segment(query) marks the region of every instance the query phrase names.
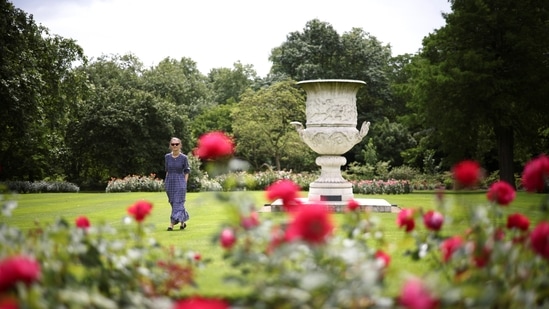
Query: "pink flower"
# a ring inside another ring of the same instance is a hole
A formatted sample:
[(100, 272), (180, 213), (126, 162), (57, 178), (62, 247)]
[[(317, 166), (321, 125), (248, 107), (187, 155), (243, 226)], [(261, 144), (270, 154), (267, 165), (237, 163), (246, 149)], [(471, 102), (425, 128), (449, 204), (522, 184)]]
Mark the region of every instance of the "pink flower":
[(475, 265), (479, 268), (481, 268), (487, 265), (490, 259), (491, 254), (492, 250), (489, 246), (485, 245), (480, 248), (475, 248), (473, 251), (473, 261)]
[(328, 236), (332, 234), (334, 227), (328, 207), (320, 204), (311, 204), (300, 208), (296, 213), (293, 219), (290, 223), (286, 232), (286, 239), (289, 240), (300, 239), (312, 244), (321, 244), (325, 242)]
[(226, 309), (230, 308), (229, 304), (225, 301), (221, 299), (213, 298), (206, 298), (199, 296), (196, 296), (177, 301), (174, 305), (173, 309)]
[(510, 215), (507, 217), (507, 228), (511, 229), (515, 228), (523, 231), (527, 231), (529, 228), (530, 223), (529, 218), (524, 215), (519, 213), (515, 213)]
[(89, 228), (91, 226), (90, 222), (88, 218), (84, 216), (78, 216), (80, 217), (76, 218), (75, 223), (78, 228), (85, 229)]
[(459, 236), (454, 236), (444, 240), (441, 244), (441, 249), (443, 260), (444, 262), (448, 262), (452, 256), (454, 252), (458, 250), (461, 247), (463, 243), (463, 239)]
[(399, 303), (406, 308), (413, 309), (433, 309), (438, 307), (439, 301), (432, 294), (427, 288), (421, 280), (417, 278), (411, 278), (406, 281), (400, 293), (399, 299)]
[(300, 204), (299, 200), (297, 200), (300, 187), (291, 180), (283, 179), (275, 182), (266, 188), (267, 199), (271, 201), (278, 199), (282, 200), (284, 208), (288, 211), (292, 211), (296, 209)]
[(375, 253), (374, 257), (378, 260), (382, 261), (383, 263), (383, 268), (387, 268), (389, 266), (391, 259), (390, 255), (389, 255), (385, 252), (381, 250), (379, 250)]
[(128, 213), (134, 217), (136, 221), (140, 222), (144, 220), (147, 215), (151, 212), (152, 208), (152, 203), (145, 201), (138, 201), (127, 209)]
[(412, 231), (415, 227), (414, 213), (414, 209), (408, 208), (406, 209), (402, 209), (398, 214), (396, 220), (396, 224), (397, 224), (399, 228), (404, 227), (405, 227), (405, 231), (408, 232)]
[(532, 248), (534, 252), (546, 259), (549, 259), (549, 222), (545, 221), (542, 221), (533, 229), (530, 235), (530, 240)]
[(18, 282), (22, 282), (26, 284), (30, 284), (39, 280), (41, 273), (41, 268), (39, 263), (35, 260), (26, 256), (11, 256), (13, 257), (8, 257), (0, 261), (0, 291), (3, 291), (13, 286)]
[(432, 211), (434, 210), (429, 210), (424, 214), (423, 219), (425, 225), (429, 230), (438, 231), (440, 230), (444, 221), (444, 217), (440, 212)]
[(259, 215), (256, 211), (252, 211), (247, 217), (241, 217), (241, 225), (244, 229), (248, 230), (253, 228), (259, 225), (260, 223), (259, 219)]
[(470, 160), (465, 160), (456, 164), (452, 169), (453, 176), (459, 186), (464, 188), (471, 187), (477, 184), (480, 178), (480, 166), (478, 162)]
[(360, 205), (359, 204), (356, 200), (352, 199), (349, 199), (347, 203), (347, 210), (352, 211), (354, 211), (359, 208)]
[(222, 230), (220, 237), (220, 242), (223, 248), (228, 249), (232, 248), (236, 242), (236, 237), (234, 231), (230, 228), (226, 228)]
[(227, 136), (224, 132), (218, 131), (212, 131), (214, 132), (207, 133), (201, 136), (198, 141), (198, 146), (195, 150), (195, 155), (202, 159), (208, 160), (212, 159), (216, 159), (232, 155), (234, 152), (234, 144), (231, 138)]
[(193, 259), (196, 261), (200, 261), (202, 258), (201, 254), (197, 252), (195, 254), (194, 252)]
[(546, 181), (549, 176), (549, 156), (543, 154), (528, 162), (525, 167), (522, 174), (522, 184), (525, 189), (530, 192), (535, 192), (542, 191), (546, 185)]
[(507, 206), (515, 199), (516, 193), (514, 189), (511, 185), (504, 181), (497, 181), (491, 185), (487, 193), (487, 199), (498, 204), (502, 206)]

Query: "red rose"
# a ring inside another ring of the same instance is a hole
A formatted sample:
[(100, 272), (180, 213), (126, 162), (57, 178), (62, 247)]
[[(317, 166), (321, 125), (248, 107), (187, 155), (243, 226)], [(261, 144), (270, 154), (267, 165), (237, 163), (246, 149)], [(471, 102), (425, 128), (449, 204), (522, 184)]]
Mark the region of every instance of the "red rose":
[(295, 210), (300, 204), (298, 199), (298, 195), (300, 187), (291, 180), (283, 179), (275, 182), (266, 188), (267, 199), (271, 201), (278, 199), (282, 200), (284, 208), (291, 211)]
[(535, 252), (546, 259), (549, 259), (549, 222), (545, 221), (541, 221), (533, 230), (530, 235), (530, 240), (532, 248)]
[(349, 199), (348, 203), (347, 201), (347, 210), (352, 211), (354, 211), (359, 208), (360, 205), (359, 204), (356, 200), (352, 199)]
[(88, 218), (84, 216), (78, 216), (80, 217), (76, 218), (75, 223), (78, 228), (85, 229), (89, 228), (91, 226), (90, 222)]
[(390, 255), (381, 250), (378, 250), (375, 254), (375, 258), (383, 262), (383, 268), (387, 268), (389, 266), (391, 259)]
[(411, 278), (406, 281), (401, 291), (398, 299), (400, 304), (404, 307), (410, 309), (433, 309), (438, 307), (438, 301), (427, 288), (421, 280), (417, 278)]
[(488, 246), (486, 245), (479, 248), (477, 250), (476, 246), (473, 252), (473, 261), (475, 265), (479, 268), (481, 268), (487, 265), (490, 259), (491, 254), (493, 250)]
[(487, 198), (489, 201), (497, 203), (498, 205), (505, 206), (509, 205), (515, 198), (516, 194), (515, 189), (511, 185), (504, 181), (497, 181), (491, 185), (487, 193)]
[(225, 301), (221, 299), (213, 298), (206, 298), (199, 296), (196, 296), (177, 301), (172, 309), (226, 309), (230, 308), (229, 304)]
[(512, 214), (507, 217), (507, 228), (511, 229), (515, 228), (523, 231), (527, 231), (529, 228), (530, 222), (528, 218), (528, 217), (519, 213), (514, 213), (516, 214)]
[(407, 208), (409, 209), (402, 209), (398, 214), (396, 220), (396, 222), (399, 228), (404, 227), (405, 227), (405, 231), (408, 232), (412, 231), (415, 227), (414, 213), (414, 209)]
[(226, 228), (222, 230), (220, 237), (220, 242), (223, 248), (228, 249), (232, 248), (233, 246), (236, 242), (236, 237), (233, 230), (230, 228)]
[(7, 297), (1, 298), (0, 296), (0, 309), (18, 309), (19, 307), (18, 303), (16, 298)]
[(127, 209), (128, 213), (134, 217), (136, 221), (140, 222), (143, 221), (146, 216), (150, 213), (152, 209), (152, 205), (150, 202), (144, 201), (138, 201)]
[(248, 230), (253, 228), (259, 225), (260, 223), (259, 219), (259, 215), (256, 211), (252, 211), (247, 217), (242, 217), (241, 220), (241, 225), (244, 229)]
[(18, 282), (22, 282), (26, 284), (30, 284), (40, 279), (41, 271), (40, 264), (35, 260), (29, 257), (23, 256), (12, 256), (0, 261), (0, 291), (3, 291), (13, 286)]
[(440, 230), (442, 225), (444, 221), (444, 217), (440, 212), (432, 211), (434, 210), (429, 210), (424, 214), (423, 219), (425, 225), (429, 230), (438, 231)]
[(312, 244), (321, 244), (325, 242), (327, 237), (332, 234), (334, 227), (328, 207), (320, 204), (311, 204), (300, 208), (295, 214), (294, 218), (290, 223), (286, 232), (286, 239), (289, 240), (300, 239)]
[(463, 243), (463, 239), (459, 236), (454, 236), (444, 240), (441, 244), (441, 249), (443, 260), (444, 262), (448, 262), (455, 251), (456, 251), (461, 247)]
[(198, 141), (198, 146), (195, 150), (195, 155), (202, 159), (208, 160), (215, 159), (232, 155), (234, 152), (234, 144), (231, 138), (224, 133), (220, 131), (216, 131), (208, 133), (201, 136)]
[(452, 169), (454, 179), (456, 180), (459, 186), (464, 188), (471, 187), (477, 184), (480, 178), (480, 165), (475, 161), (469, 160), (465, 160), (456, 164)]
[(522, 184), (525, 189), (530, 192), (535, 192), (542, 191), (546, 185), (546, 181), (549, 176), (549, 156), (543, 154), (528, 162), (525, 167), (522, 174)]

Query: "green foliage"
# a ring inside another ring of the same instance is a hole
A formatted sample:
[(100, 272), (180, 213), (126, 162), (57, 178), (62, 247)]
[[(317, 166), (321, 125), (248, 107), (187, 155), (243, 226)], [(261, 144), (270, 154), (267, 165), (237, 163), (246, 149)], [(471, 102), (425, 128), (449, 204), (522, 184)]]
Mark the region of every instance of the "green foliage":
[[(66, 147), (63, 138), (67, 124), (71, 117), (71, 107), (85, 95), (86, 91), (84, 77), (72, 70), (73, 66), (87, 62), (82, 49), (74, 40), (50, 34), (47, 29), (36, 24), (32, 16), (17, 8), (9, 1), (1, 0), (0, 5), (0, 26), (2, 30), (0, 34), (0, 94), (3, 106), (0, 110), (0, 159), (2, 166), (1, 179), (32, 181), (42, 179), (47, 175), (63, 173), (60, 167), (66, 163), (65, 158)], [(32, 151), (28, 152), (31, 145)]]
[(409, 181), (415, 179), (419, 174), (419, 172), (415, 169), (411, 167), (406, 165), (401, 165), (403, 166), (394, 167), (388, 172), (387, 176), (389, 179), (402, 180), (407, 180)]
[(7, 181), (2, 184), (10, 191), (18, 193), (50, 193), (73, 192), (79, 192), (80, 188), (75, 184), (67, 182), (59, 181), (32, 181), (34, 182), (26, 181)]
[(546, 107), (549, 85), (549, 73), (546, 56), (549, 45), (549, 3), (536, 1), (452, 1), (452, 12), (444, 15), (447, 24), (425, 38), (419, 58), (413, 64), (410, 91), (412, 95), (409, 106), (425, 128), (433, 128), (431, 138), (441, 145), (434, 149), (442, 150), (451, 163), (465, 157), (482, 158), (497, 149), (501, 178), (513, 184), (514, 149), (525, 147), (534, 154), (545, 151), (545, 149), (531, 149), (532, 141), (540, 139), (539, 128), (546, 128), (549, 121), (547, 113), (541, 113)]
[(240, 97), (245, 90), (249, 88), (257, 77), (256, 73), (251, 65), (243, 65), (239, 62), (236, 62), (233, 68), (213, 68), (208, 74), (209, 84), (214, 94), (214, 102), (218, 104), (223, 104), (232, 103), (240, 101)]
[(311, 150), (300, 139), (290, 121), (303, 121), (305, 117), (305, 102), (303, 93), (296, 86), (294, 81), (287, 80), (275, 84), (267, 88), (260, 89), (256, 92), (249, 90), (242, 95), (241, 100), (232, 111), (233, 125), (233, 131), (237, 144), (236, 151), (238, 156), (246, 160), (257, 170), (265, 163), (275, 166), (277, 170), (288, 169), (301, 170), (312, 165), (314, 158)]

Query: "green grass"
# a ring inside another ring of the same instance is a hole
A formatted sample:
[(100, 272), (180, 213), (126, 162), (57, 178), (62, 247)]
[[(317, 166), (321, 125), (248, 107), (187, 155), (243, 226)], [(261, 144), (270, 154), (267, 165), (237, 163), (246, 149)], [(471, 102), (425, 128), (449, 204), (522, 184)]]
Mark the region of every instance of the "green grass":
[[(232, 269), (222, 260), (222, 249), (211, 240), (228, 214), (224, 211), (224, 204), (214, 198), (212, 193), (188, 193), (186, 205), (191, 217), (186, 230), (182, 231), (176, 229), (172, 232), (166, 231), (169, 221), (170, 209), (165, 192), (148, 193), (65, 193), (25, 194), (16, 196), (18, 207), (14, 210), (11, 217), (0, 217), (0, 221), (25, 230), (31, 229), (36, 223), (45, 224), (53, 221), (61, 216), (71, 222), (79, 215), (86, 215), (93, 222), (105, 222), (117, 228), (122, 226), (122, 221), (126, 214), (126, 209), (136, 201), (143, 199), (153, 203), (153, 212), (145, 221), (152, 231), (152, 236), (166, 246), (174, 246), (199, 252), (204, 259), (210, 259), (211, 263), (199, 271), (197, 278), (199, 289), (188, 292), (211, 296), (218, 295), (237, 297), (248, 292), (238, 287), (225, 285), (221, 279)], [(392, 259), (387, 278), (388, 285), (387, 290), (389, 295), (396, 295), (402, 273), (422, 274), (430, 270), (427, 262), (413, 262), (403, 255), (406, 249), (414, 245), (413, 239), (397, 228), (395, 224), (396, 213), (374, 213), (380, 220)], [(404, 195), (356, 195), (357, 198), (381, 198), (402, 208), (421, 208), (429, 209), (435, 207), (435, 192), (417, 192)], [(517, 199), (512, 205), (503, 209), (505, 213), (520, 212), (530, 217), (533, 224), (543, 216), (537, 206), (542, 199), (547, 199), (548, 195), (517, 193)], [(485, 192), (473, 192), (465, 195), (447, 194), (447, 198), (452, 199), (459, 205), (463, 205), (462, 197), (473, 204), (485, 202)], [(263, 192), (253, 191), (244, 193), (253, 197), (258, 208), (267, 203)], [(286, 215), (281, 213), (261, 213), (262, 218), (276, 218)], [(336, 223), (342, 218), (343, 214), (336, 214)], [(457, 206), (453, 211), (460, 213), (462, 206)], [(462, 225), (457, 227), (456, 231), (467, 227)], [(307, 192), (302, 192), (302, 196), (306, 196)]]

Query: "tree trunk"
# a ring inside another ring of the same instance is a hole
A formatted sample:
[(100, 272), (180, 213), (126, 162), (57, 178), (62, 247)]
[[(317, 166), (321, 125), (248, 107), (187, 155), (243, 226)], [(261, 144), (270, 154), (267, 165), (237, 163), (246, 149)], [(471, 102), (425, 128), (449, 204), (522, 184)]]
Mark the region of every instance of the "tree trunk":
[(506, 181), (516, 189), (515, 182), (513, 166), (514, 152), (514, 133), (512, 127), (500, 127), (495, 130), (498, 146), (499, 170), (500, 176), (500, 180)]

